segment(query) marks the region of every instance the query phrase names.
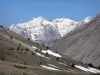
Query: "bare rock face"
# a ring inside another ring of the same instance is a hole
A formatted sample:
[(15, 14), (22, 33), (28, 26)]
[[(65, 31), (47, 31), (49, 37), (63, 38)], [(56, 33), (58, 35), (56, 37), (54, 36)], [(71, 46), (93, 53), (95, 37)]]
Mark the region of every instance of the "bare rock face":
[(86, 64), (90, 63), (94, 64), (93, 65), (97, 67), (100, 66), (100, 14), (98, 15), (91, 21), (84, 26), (81, 27), (71, 32), (58, 41), (52, 48), (52, 50), (57, 51), (63, 55), (66, 55), (70, 57), (75, 60), (82, 61), (84, 63), (88, 63)]

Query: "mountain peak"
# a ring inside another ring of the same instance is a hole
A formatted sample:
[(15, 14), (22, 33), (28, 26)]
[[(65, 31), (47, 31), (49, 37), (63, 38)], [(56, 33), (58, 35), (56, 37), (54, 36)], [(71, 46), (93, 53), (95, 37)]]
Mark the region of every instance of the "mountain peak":
[(89, 16), (87, 17), (82, 21), (87, 22), (88, 22), (92, 20), (92, 18), (93, 17)]
[(72, 20), (68, 18), (56, 18), (58, 19), (54, 19), (53, 22), (60, 22), (66, 20), (67, 22), (71, 22)]
[(41, 19), (41, 20), (45, 19), (41, 16), (38, 17), (30, 19), (32, 20)]
[(43, 16), (39, 16), (38, 18), (43, 19), (44, 17)]

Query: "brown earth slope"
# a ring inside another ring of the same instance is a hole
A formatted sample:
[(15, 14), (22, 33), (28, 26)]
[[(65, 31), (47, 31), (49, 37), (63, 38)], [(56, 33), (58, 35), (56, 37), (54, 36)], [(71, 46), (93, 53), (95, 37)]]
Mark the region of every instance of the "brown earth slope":
[[(62, 58), (58, 58), (54, 56), (46, 54), (41, 53), (40, 49), (45, 49), (44, 47), (31, 41), (30, 39), (24, 38), (10, 30), (5, 28), (1, 26), (0, 27), (0, 75), (81, 75), (79, 74), (84, 75), (95, 75), (90, 72), (85, 72), (79, 69), (74, 67), (74, 65), (72, 65), (74, 61), (70, 59), (67, 59), (63, 57)], [(54, 66), (53, 68), (57, 69), (57, 71), (53, 70), (50, 70), (42, 67), (41, 65), (43, 65), (51, 67), (53, 66), (50, 65), (54, 65), (58, 67), (55, 68)], [(36, 54), (36, 53), (40, 54), (39, 53), (43, 55), (45, 57), (42, 57)], [(32, 46), (35, 46), (39, 49), (33, 49)], [(81, 63), (76, 63), (79, 65), (81, 65)]]

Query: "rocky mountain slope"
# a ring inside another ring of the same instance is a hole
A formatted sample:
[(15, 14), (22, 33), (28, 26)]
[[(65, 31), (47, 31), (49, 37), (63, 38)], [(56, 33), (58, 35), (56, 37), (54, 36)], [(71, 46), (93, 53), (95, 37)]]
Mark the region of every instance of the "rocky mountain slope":
[(100, 65), (100, 14), (98, 15), (91, 21), (83, 26), (82, 26), (75, 30), (71, 32), (66, 35), (55, 44), (52, 48), (53, 51), (57, 51), (63, 55), (66, 55), (70, 57), (75, 60), (83, 62), (84, 64), (88, 64), (93, 63), (91, 64), (97, 67), (99, 67)]
[(49, 21), (45, 19), (42, 17), (37, 17), (39, 18), (34, 18), (28, 21), (29, 22), (22, 23), (14, 24), (9, 27), (11, 31), (12, 30), (16, 32), (25, 37), (27, 37), (31, 38), (34, 42), (39, 42), (37, 43), (44, 44), (50, 46), (52, 46), (56, 40), (57, 40), (62, 37), (69, 32), (73, 30), (81, 25), (83, 25), (88, 22), (93, 18), (89, 17), (88, 17), (81, 21), (77, 22), (72, 20), (68, 18), (62, 18), (54, 19), (53, 21)]

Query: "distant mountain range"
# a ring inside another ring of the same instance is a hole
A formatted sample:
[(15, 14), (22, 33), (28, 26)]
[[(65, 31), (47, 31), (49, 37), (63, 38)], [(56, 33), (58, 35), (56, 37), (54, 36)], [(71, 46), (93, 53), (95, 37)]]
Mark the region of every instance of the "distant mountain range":
[(50, 46), (52, 46), (56, 40), (57, 40), (62, 37), (66, 34), (75, 29), (76, 28), (80, 27), (80, 26), (85, 24), (92, 20), (92, 18), (90, 17), (88, 17), (81, 21), (74, 21), (68, 18), (62, 18), (54, 19), (53, 21), (49, 21), (45, 19), (42, 17), (36, 17), (38, 18), (34, 18), (30, 20), (27, 22), (23, 23), (13, 24), (10, 26), (9, 25), (10, 30), (12, 30), (23, 36), (31, 38), (32, 41), (33, 39), (33, 41), (38, 43), (43, 44)]

